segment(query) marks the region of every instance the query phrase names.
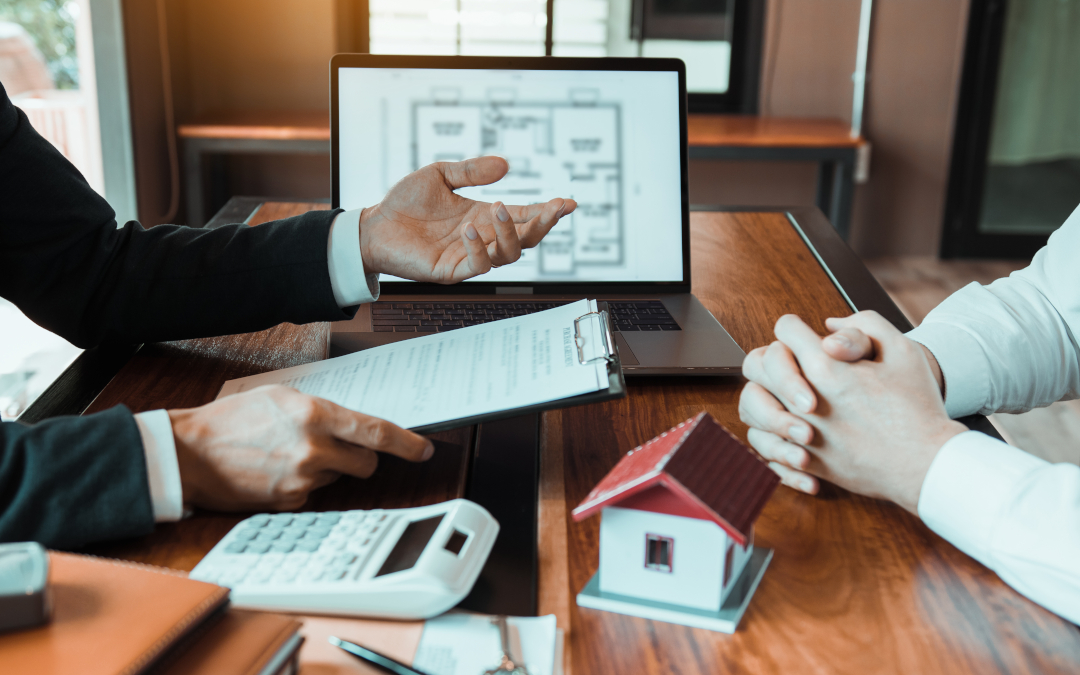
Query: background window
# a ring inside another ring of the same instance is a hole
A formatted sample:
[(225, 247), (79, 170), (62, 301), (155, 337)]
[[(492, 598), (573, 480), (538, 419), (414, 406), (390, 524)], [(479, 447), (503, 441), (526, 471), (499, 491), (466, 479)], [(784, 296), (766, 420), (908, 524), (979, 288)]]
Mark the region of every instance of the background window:
[(756, 112), (757, 86), (764, 0), (369, 0), (369, 52), (376, 54), (462, 55), (605, 57), (680, 57), (687, 65), (687, 80), (691, 111)]
[[(100, 135), (92, 51), (90, 47), (89, 0), (0, 0), (0, 79), (14, 104), (24, 111), (34, 128), (75, 165), (95, 190), (104, 194)], [(5, 421), (17, 418), (82, 351), (61, 338), (35, 324), (11, 303), (0, 298), (0, 415)]]

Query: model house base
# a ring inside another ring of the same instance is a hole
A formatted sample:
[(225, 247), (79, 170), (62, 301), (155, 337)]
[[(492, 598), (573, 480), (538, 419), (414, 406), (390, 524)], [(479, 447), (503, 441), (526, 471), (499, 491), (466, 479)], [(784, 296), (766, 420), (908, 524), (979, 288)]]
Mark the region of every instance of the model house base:
[(601, 592), (600, 571), (596, 573), (576, 598), (579, 606), (727, 633), (734, 633), (773, 555), (772, 549), (754, 548), (750, 557), (719, 611), (711, 611), (642, 599), (618, 594)]

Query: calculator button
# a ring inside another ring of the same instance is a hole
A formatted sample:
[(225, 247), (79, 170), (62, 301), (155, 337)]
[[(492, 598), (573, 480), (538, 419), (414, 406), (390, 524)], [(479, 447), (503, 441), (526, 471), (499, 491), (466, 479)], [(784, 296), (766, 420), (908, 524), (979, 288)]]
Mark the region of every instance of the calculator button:
[(298, 524), (306, 526), (310, 525), (316, 521), (316, 515), (309, 513), (302, 514), (297, 514), (293, 519), (294, 524)]
[(355, 562), (357, 558), (356, 555), (349, 553), (343, 553), (336, 556), (333, 561), (335, 567), (346, 566)]
[(306, 581), (317, 581), (321, 579), (324, 573), (323, 567), (309, 567), (301, 572), (299, 575), (299, 579)]
[(347, 570), (340, 568), (332, 568), (334, 569), (327, 570), (324, 576), (324, 580), (333, 581), (344, 579), (347, 574)]
[(263, 554), (270, 550), (271, 543), (267, 542), (261, 542), (257, 541), (247, 544), (246, 548), (246, 552), (251, 553)]
[(231, 587), (237, 585), (243, 581), (247, 573), (247, 570), (228, 570), (219, 580), (219, 585)]
[(314, 552), (318, 550), (321, 544), (321, 541), (306, 539), (302, 539), (296, 543), (295, 551)]
[(341, 518), (340, 514), (333, 512), (318, 514), (317, 521), (320, 524), (333, 525), (338, 523)]
[(297, 576), (297, 570), (293, 569), (280, 569), (272, 576), (272, 581), (276, 583), (287, 582), (291, 582), (295, 580)]
[(284, 541), (280, 541), (272, 544), (271, 547), (271, 551), (275, 552), (284, 553), (288, 553), (293, 551), (294, 545), (292, 542)]
[(294, 541), (300, 538), (304, 535), (304, 530), (298, 530), (291, 528), (289, 528), (282, 531), (280, 535), (280, 539), (290, 541)]
[(255, 516), (250, 517), (246, 522), (249, 526), (257, 528), (265, 525), (270, 521), (271, 516), (267, 514), (260, 514)]
[(275, 540), (280, 536), (280, 532), (272, 531), (262, 531), (257, 534), (255, 541), (260, 542), (271, 542)]
[(288, 525), (292, 522), (293, 518), (292, 514), (276, 514), (271, 518), (271, 522), (279, 525), (283, 527)]
[(227, 553), (239, 554), (244, 552), (246, 548), (246, 542), (233, 542), (226, 546), (225, 551)]
[(273, 569), (265, 568), (257, 568), (248, 574), (246, 581), (249, 583), (261, 583), (266, 581), (273, 575), (274, 571)]
[(246, 529), (246, 530), (237, 531), (235, 539), (238, 541), (250, 541), (254, 539), (257, 535), (259, 531), (254, 529)]

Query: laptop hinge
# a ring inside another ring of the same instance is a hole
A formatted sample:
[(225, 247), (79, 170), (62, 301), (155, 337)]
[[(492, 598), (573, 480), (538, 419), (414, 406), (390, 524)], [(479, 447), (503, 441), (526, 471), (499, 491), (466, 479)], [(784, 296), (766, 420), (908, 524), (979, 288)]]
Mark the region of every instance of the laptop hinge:
[(497, 287), (495, 289), (495, 294), (533, 294), (533, 287)]

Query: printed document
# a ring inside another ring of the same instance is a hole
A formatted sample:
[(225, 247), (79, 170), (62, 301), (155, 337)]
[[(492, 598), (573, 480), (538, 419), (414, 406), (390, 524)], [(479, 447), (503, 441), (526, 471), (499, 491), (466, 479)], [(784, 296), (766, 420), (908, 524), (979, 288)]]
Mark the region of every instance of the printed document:
[(607, 389), (609, 385), (604, 340), (596, 310), (595, 300), (583, 300), (545, 311), (388, 344), (336, 358), (225, 382), (218, 398), (266, 385), (282, 384), (366, 414), (385, 419), (408, 429), (533, 405)]

